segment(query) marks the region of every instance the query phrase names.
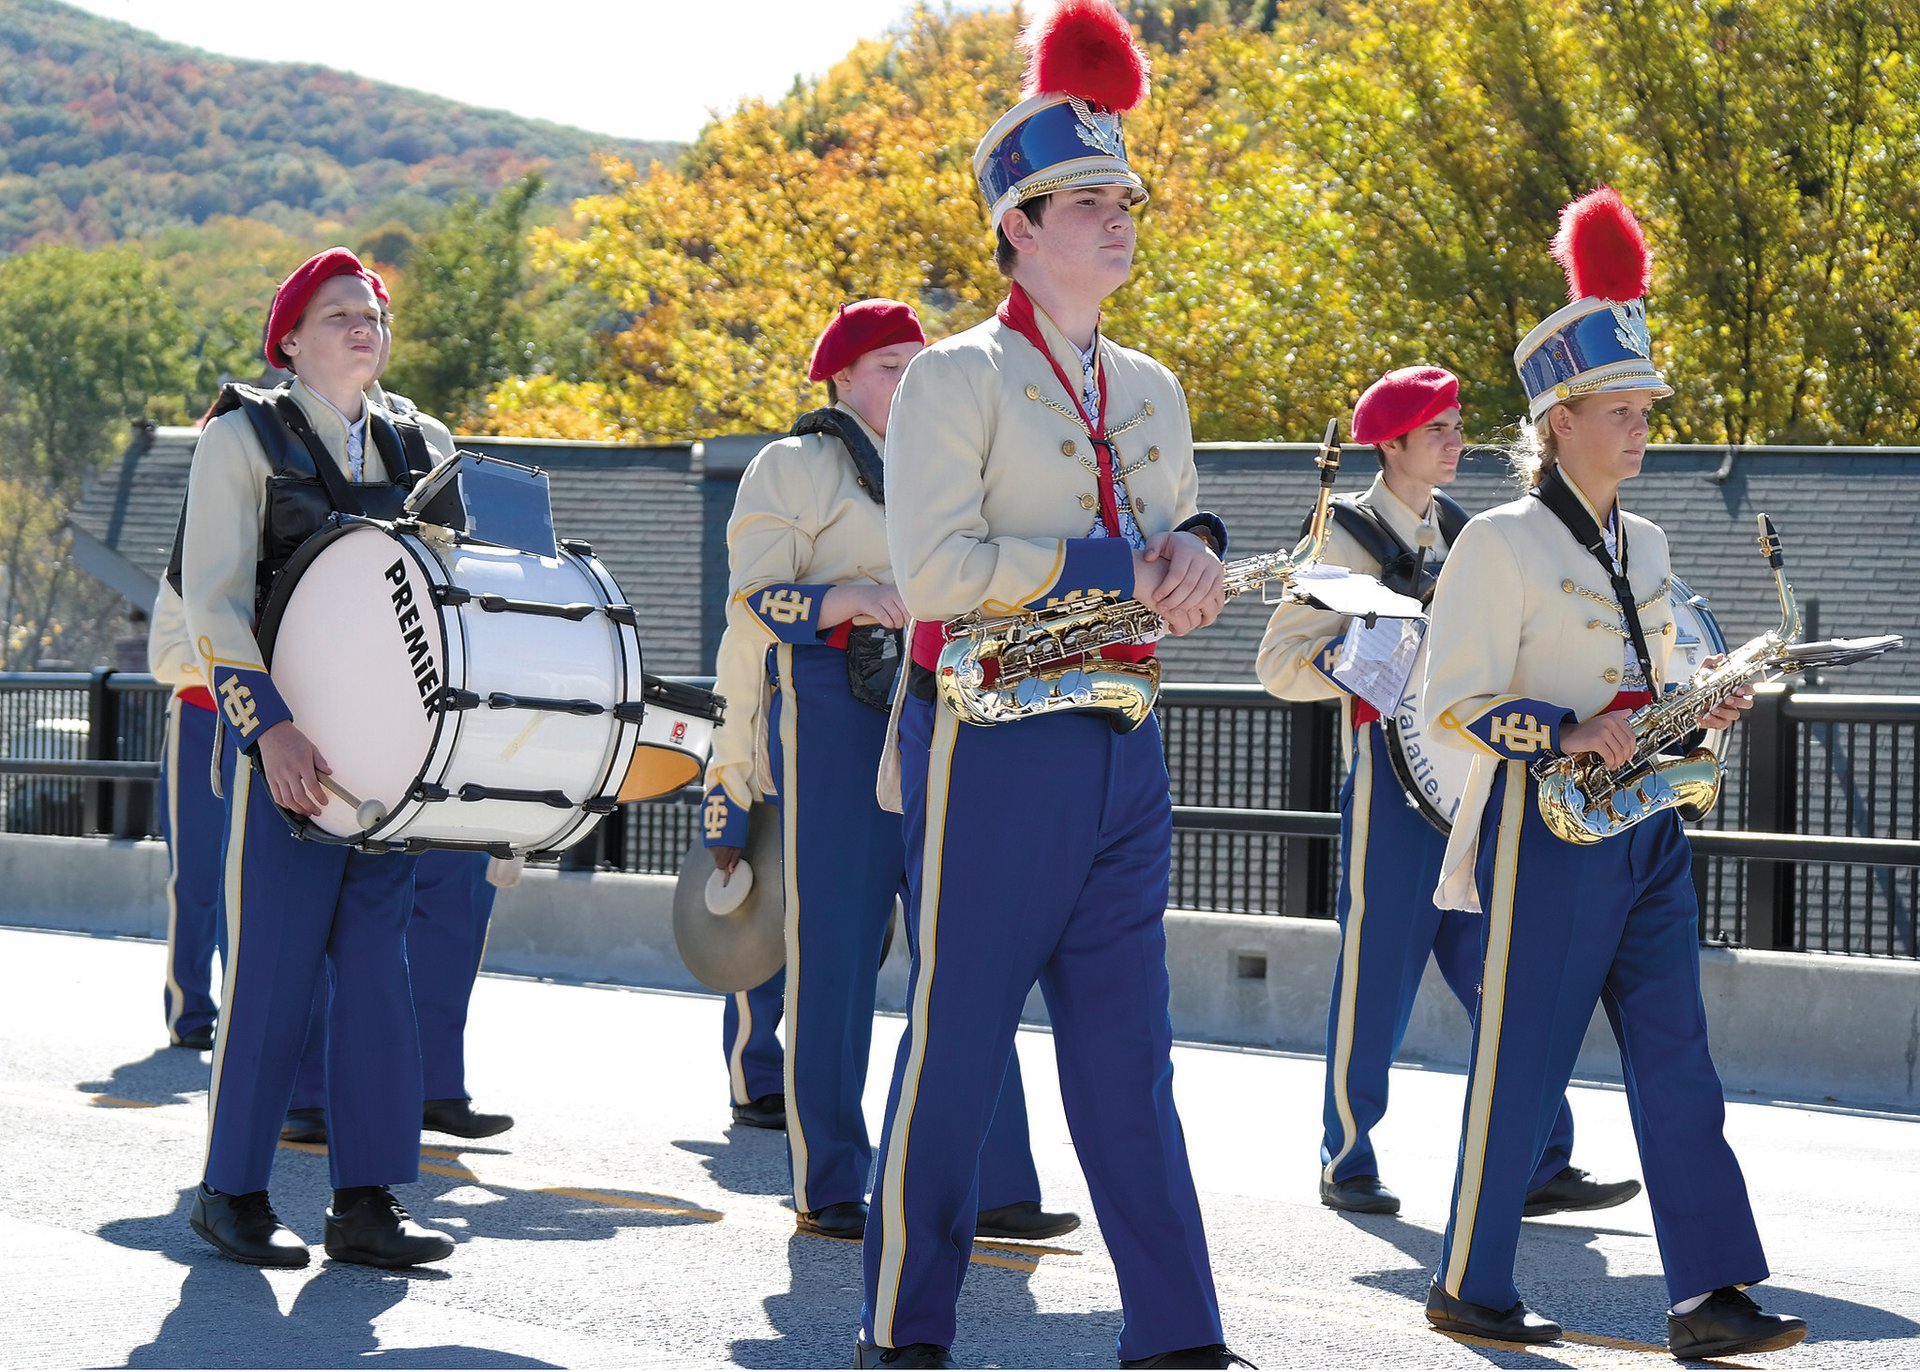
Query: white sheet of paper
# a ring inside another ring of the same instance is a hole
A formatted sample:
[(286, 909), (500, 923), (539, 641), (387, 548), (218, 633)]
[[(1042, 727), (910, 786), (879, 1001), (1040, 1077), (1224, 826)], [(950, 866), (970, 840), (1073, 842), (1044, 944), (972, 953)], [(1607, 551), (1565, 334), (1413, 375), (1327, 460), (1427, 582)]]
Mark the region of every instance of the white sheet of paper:
[(1424, 611), (1417, 599), (1390, 590), (1374, 577), (1342, 567), (1325, 564), (1315, 564), (1298, 572), (1288, 584), (1285, 598), (1304, 601), (1331, 612), (1353, 617), (1404, 619), (1423, 617)]
[(1351, 619), (1331, 673), (1334, 680), (1350, 693), (1370, 703), (1382, 716), (1392, 718), (1404, 695), (1426, 628), (1425, 619), (1399, 618), (1377, 618), (1370, 626), (1365, 619)]

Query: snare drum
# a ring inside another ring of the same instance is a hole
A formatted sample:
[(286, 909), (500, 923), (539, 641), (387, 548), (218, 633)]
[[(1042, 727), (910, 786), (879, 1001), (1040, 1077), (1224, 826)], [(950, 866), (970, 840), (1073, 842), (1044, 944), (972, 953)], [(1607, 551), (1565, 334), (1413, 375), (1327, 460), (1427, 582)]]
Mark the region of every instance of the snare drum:
[(609, 573), (584, 545), (562, 543), (551, 557), (476, 541), (424, 536), (418, 526), (346, 518), (304, 543), (278, 580), (257, 634), (271, 674), (299, 726), (331, 766), (333, 780), (359, 801), (378, 801), (386, 816), (367, 828), (356, 820), (354, 807), (330, 793), (326, 807), (312, 819), (287, 815), (303, 837), (379, 850), (477, 849), (503, 856), (558, 850), (578, 841), (613, 807), (642, 729), (644, 678), (634, 616)]
[[(1388, 740), (1388, 757), (1408, 801), (1440, 832), (1448, 834), (1468, 783), (1473, 754), (1435, 741), (1428, 727), (1424, 698), (1425, 643), (1393, 717), (1381, 721)], [(1675, 576), (1670, 583), (1669, 601), (1677, 629), (1669, 670), (1674, 680), (1683, 680), (1697, 670), (1706, 657), (1726, 651), (1725, 640), (1704, 599)], [(1717, 752), (1722, 733), (1715, 731), (1706, 744)]]
[(648, 675), (644, 679), (645, 711), (637, 744), (617, 798), (623, 802), (651, 799), (679, 790), (702, 777), (710, 757), (713, 732), (723, 720), (724, 698), (689, 683), (670, 681)]

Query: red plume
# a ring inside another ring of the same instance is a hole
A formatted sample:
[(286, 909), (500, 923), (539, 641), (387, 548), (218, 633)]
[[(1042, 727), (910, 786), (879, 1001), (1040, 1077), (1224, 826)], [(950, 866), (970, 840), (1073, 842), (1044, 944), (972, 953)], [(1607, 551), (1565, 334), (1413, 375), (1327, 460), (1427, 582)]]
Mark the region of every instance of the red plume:
[(1148, 65), (1126, 22), (1109, 0), (1059, 0), (1052, 10), (1023, 29), (1019, 42), (1028, 56), (1025, 95), (1062, 94), (1076, 96), (1090, 104), (1120, 114), (1139, 105), (1147, 93)]
[(1639, 222), (1614, 189), (1604, 186), (1567, 205), (1561, 212), (1560, 227), (1551, 247), (1553, 258), (1565, 269), (1571, 300), (1589, 297), (1621, 302), (1639, 299), (1647, 293), (1651, 277), (1649, 252)]

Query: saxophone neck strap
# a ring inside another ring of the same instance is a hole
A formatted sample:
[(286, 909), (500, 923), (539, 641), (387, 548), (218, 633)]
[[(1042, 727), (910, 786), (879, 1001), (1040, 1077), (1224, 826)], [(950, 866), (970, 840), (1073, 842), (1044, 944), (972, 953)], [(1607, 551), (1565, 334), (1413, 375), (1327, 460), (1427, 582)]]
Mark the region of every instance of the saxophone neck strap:
[(859, 483), (875, 503), (884, 506), (884, 466), (882, 457), (857, 420), (832, 406), (805, 412), (795, 422), (790, 432), (796, 436), (824, 432), (839, 439), (852, 461)]
[(1530, 493), (1544, 504), (1600, 565), (1608, 579), (1622, 615), (1622, 621), (1648, 691), (1657, 695), (1656, 677), (1627, 572), (1628, 564), (1627, 532), (1622, 520), (1616, 533), (1619, 551), (1618, 562), (1609, 554), (1601, 528), (1555, 464), (1546, 471)]

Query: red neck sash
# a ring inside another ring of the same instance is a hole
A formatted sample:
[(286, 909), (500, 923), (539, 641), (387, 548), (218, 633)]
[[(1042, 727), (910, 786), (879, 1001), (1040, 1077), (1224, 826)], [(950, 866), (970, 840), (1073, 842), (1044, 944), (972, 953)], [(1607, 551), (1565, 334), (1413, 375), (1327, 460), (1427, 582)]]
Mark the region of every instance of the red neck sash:
[(1096, 332), (1095, 374), (1099, 408), (1097, 416), (1088, 416), (1083, 399), (1084, 386), (1070, 379), (1047, 343), (1038, 321), (1038, 312), (1026, 291), (1016, 282), (1010, 284), (1008, 297), (996, 308), (997, 319), (1027, 340), (1050, 365), (1074, 408), (1097, 455), (1098, 492), (1100, 519), (1109, 537), (1122, 537), (1122, 527), (1118, 510), (1114, 447), (1106, 435), (1107, 390), (1104, 364), (1098, 355), (1098, 337)]

